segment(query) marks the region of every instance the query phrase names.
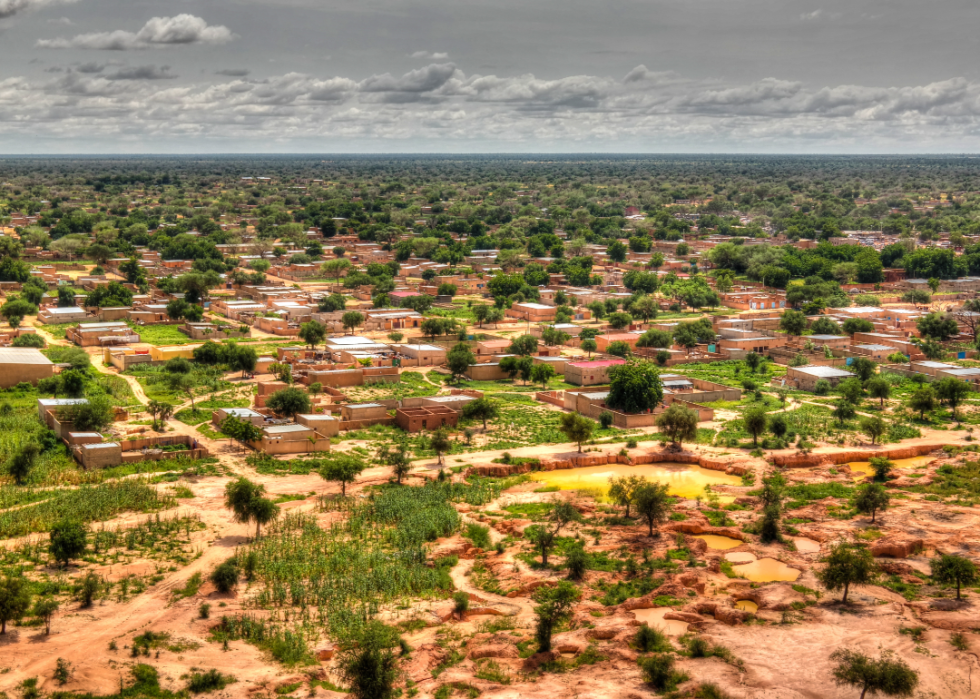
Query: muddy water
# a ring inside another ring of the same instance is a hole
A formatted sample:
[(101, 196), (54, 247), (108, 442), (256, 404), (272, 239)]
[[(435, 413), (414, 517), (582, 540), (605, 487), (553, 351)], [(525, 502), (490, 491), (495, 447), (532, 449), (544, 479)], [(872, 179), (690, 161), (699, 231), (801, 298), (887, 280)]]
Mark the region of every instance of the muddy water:
[(752, 613), (756, 613), (758, 610), (758, 605), (754, 601), (748, 600), (739, 600), (735, 602), (735, 608), (744, 611)]
[(741, 485), (740, 477), (706, 469), (696, 465), (664, 462), (666, 463), (635, 465), (616, 464), (532, 473), (534, 480), (555, 486), (562, 490), (581, 490), (585, 489), (601, 492), (603, 496), (607, 495), (609, 478), (632, 475), (645, 477), (649, 480), (669, 485), (669, 494), (686, 498), (693, 498), (704, 493), (705, 485)]
[(727, 550), (741, 545), (745, 542), (732, 538), (718, 535), (697, 535), (692, 538), (704, 540), (706, 542), (709, 549), (720, 550)]
[(800, 570), (789, 567), (777, 560), (769, 558), (764, 558), (746, 564), (732, 566), (736, 574), (753, 582), (795, 581), (801, 574)]
[(798, 551), (802, 553), (815, 553), (821, 550), (820, 544), (812, 539), (802, 538), (794, 538), (793, 540)]
[(725, 554), (725, 559), (732, 563), (748, 563), (756, 560), (757, 557), (753, 554), (749, 552), (734, 552)]
[[(926, 465), (935, 458), (928, 456), (921, 456), (909, 458), (892, 460), (895, 469), (910, 469)], [(873, 477), (874, 473), (874, 469), (869, 462), (852, 462), (848, 464), (854, 473)]]
[(640, 624), (645, 623), (652, 628), (658, 628), (668, 635), (679, 636), (687, 632), (688, 628), (688, 623), (676, 620), (670, 620), (664, 619), (664, 615), (669, 612), (674, 611), (670, 608), (663, 608), (639, 609), (633, 611)]

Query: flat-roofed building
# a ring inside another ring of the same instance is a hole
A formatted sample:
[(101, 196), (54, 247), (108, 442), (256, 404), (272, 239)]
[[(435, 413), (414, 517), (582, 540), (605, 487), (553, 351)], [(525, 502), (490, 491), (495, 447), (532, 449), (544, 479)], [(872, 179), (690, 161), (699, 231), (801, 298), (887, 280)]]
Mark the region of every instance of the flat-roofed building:
[(821, 334), (816, 334), (799, 338), (803, 342), (810, 340), (816, 346), (821, 347), (825, 345), (831, 348), (837, 348), (842, 349), (848, 347), (851, 343), (851, 338), (846, 335), (842, 336)]
[(583, 386), (609, 384), (609, 370), (613, 367), (625, 364), (625, 359), (605, 359), (603, 360), (593, 360), (574, 362), (568, 362), (565, 367), (565, 380), (568, 384)]
[(851, 350), (856, 353), (863, 355), (875, 361), (885, 361), (889, 356), (897, 351), (896, 348), (887, 345), (867, 344), (862, 344), (858, 345), (852, 345)]
[(800, 390), (813, 391), (818, 381), (826, 380), (834, 387), (843, 380), (855, 376), (852, 372), (828, 366), (805, 366), (803, 367), (787, 367), (786, 378), (797, 386)]
[(543, 304), (531, 302), (525, 302), (521, 303), (515, 303), (504, 313), (509, 317), (516, 318), (534, 323), (554, 321), (558, 309), (554, 306), (548, 306)]
[(37, 316), (39, 322), (45, 324), (57, 324), (82, 321), (89, 317), (83, 308), (72, 306), (70, 307), (50, 307), (40, 310)]
[(265, 424), (266, 417), (262, 414), (250, 408), (220, 408), (212, 412), (212, 423), (220, 429), (220, 425), (229, 417), (234, 417), (239, 420), (244, 422), (248, 422), (256, 426), (261, 426)]
[(608, 351), (609, 346), (617, 342), (624, 342), (632, 349), (636, 349), (636, 344), (641, 335), (634, 333), (607, 333), (609, 334), (599, 335), (595, 337), (598, 351), (603, 352)]
[(311, 428), (323, 436), (330, 437), (338, 435), (340, 430), (340, 420), (330, 415), (324, 414), (299, 414), (295, 416), (297, 423)]
[(924, 374), (935, 377), (937, 376), (939, 371), (950, 370), (960, 368), (956, 365), (934, 361), (912, 361), (910, 365), (911, 370), (917, 373)]
[(36, 385), (39, 380), (53, 376), (54, 370), (54, 364), (37, 349), (33, 348), (0, 348), (0, 387), (9, 388), (17, 385), (21, 382)]
[(262, 428), (263, 435), (260, 441), (251, 443), (255, 448), (269, 454), (286, 454), (316, 452), (326, 452), (330, 450), (330, 439), (309, 426), (296, 423), (292, 424), (267, 426)]
[(395, 346), (394, 349), (401, 354), (416, 360), (420, 366), (430, 366), (443, 364), (446, 360), (447, 350), (439, 346), (421, 343), (423, 344), (406, 344)]

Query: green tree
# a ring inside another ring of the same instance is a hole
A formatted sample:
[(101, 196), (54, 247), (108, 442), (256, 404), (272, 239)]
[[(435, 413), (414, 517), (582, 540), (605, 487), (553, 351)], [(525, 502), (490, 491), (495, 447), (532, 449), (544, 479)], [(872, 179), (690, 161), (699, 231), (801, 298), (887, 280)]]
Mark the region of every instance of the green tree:
[(554, 369), (550, 364), (542, 363), (543, 364), (534, 365), (531, 374), (531, 380), (535, 383), (539, 383), (546, 389), (549, 381), (557, 375)]
[(662, 330), (650, 329), (643, 333), (638, 339), (636, 345), (638, 347), (668, 348), (674, 343), (670, 333)]
[(872, 322), (866, 319), (860, 318), (849, 318), (844, 321), (842, 328), (846, 334), (852, 335), (858, 332), (874, 332), (874, 326)]
[(592, 354), (593, 353), (598, 350), (597, 343), (594, 339), (585, 339), (580, 342), (580, 349), (587, 352), (590, 359)]
[(581, 599), (581, 593), (575, 585), (567, 580), (563, 580), (553, 587), (538, 587), (531, 596), (538, 605), (533, 609), (537, 617), (536, 634), (539, 652), (550, 652), (553, 632), (556, 626), (571, 615), (574, 603)]
[(826, 317), (819, 318), (811, 324), (810, 328), (813, 334), (826, 335), (840, 335), (842, 331), (841, 327), (831, 319)]
[(762, 434), (766, 431), (768, 423), (768, 417), (764, 408), (760, 406), (756, 406), (746, 410), (743, 415), (743, 421), (746, 431), (753, 436), (753, 445), (758, 447), (758, 436)]
[(342, 326), (352, 334), (355, 328), (356, 328), (364, 323), (364, 316), (360, 313), (356, 311), (349, 311), (344, 313), (341, 319)]
[(393, 649), (399, 645), (397, 632), (376, 619), (366, 623), (350, 642), (342, 647), (339, 656), (339, 665), (341, 677), (348, 687), (349, 695), (354, 699), (394, 699), (397, 695), (395, 685), (399, 675), (396, 656)]
[(485, 396), (468, 403), (463, 407), (463, 416), (468, 419), (474, 419), (482, 421), (484, 430), (487, 430), (487, 421), (499, 417), (500, 411), (497, 401)]
[(538, 339), (531, 335), (523, 335), (513, 340), (508, 350), (510, 354), (527, 357), (531, 356), (537, 353), (538, 345)]
[(261, 526), (275, 520), (279, 512), (279, 506), (263, 496), (265, 489), (263, 485), (254, 483), (243, 477), (240, 477), (234, 481), (227, 483), (225, 489), (225, 506), (232, 511), (233, 521), (240, 523), (256, 522), (256, 539), (260, 536)]
[(891, 471), (895, 464), (886, 457), (871, 457), (869, 463), (874, 472), (873, 480), (877, 482), (884, 482), (889, 479)]
[(622, 329), (627, 327), (632, 324), (633, 320), (632, 316), (630, 314), (623, 312), (614, 312), (609, 315), (607, 321), (612, 329)]
[[(667, 521), (670, 515), (671, 501), (667, 494), (668, 484), (649, 483), (637, 489), (635, 496), (635, 505), (638, 515), (647, 522), (649, 536), (654, 537), (654, 527)], [(659, 537), (659, 532), (655, 535)]]
[(570, 502), (557, 500), (548, 516), (548, 521), (537, 526), (531, 534), (531, 540), (541, 553), (543, 567), (547, 567), (549, 553), (554, 544), (557, 537), (562, 529), (570, 523), (581, 521), (581, 515)]
[(941, 313), (931, 313), (915, 321), (917, 328), (923, 337), (929, 337), (941, 342), (946, 342), (951, 337), (959, 333), (959, 327), (955, 317), (949, 314)]
[(298, 336), (314, 350), (318, 344), (323, 343), (326, 337), (327, 330), (325, 325), (315, 320), (312, 320), (305, 323), (301, 324)]
[(439, 466), (444, 464), (443, 455), (451, 449), (451, 443), (448, 432), (445, 427), (438, 427), (429, 438), (429, 446), (437, 455)]
[(759, 354), (753, 351), (746, 354), (744, 360), (751, 373), (755, 373), (763, 362), (763, 357)]
[(919, 682), (918, 673), (912, 669), (902, 660), (893, 659), (891, 652), (883, 652), (879, 658), (872, 658), (860, 652), (847, 649), (838, 649), (830, 657), (835, 663), (832, 674), (837, 685), (843, 687), (853, 687), (861, 690), (860, 699), (864, 699), (869, 692), (872, 696), (882, 695), (896, 697), (912, 697)]
[(679, 445), (684, 441), (694, 441), (697, 437), (698, 413), (678, 403), (674, 403), (656, 418), (656, 424), (660, 431), (673, 443)]
[(873, 361), (865, 357), (859, 357), (854, 360), (849, 368), (863, 382), (867, 382), (876, 374), (877, 364)]
[(868, 381), (866, 385), (869, 394), (872, 398), (876, 398), (880, 400), (880, 408), (884, 409), (884, 400), (890, 398), (891, 392), (891, 387), (888, 381), (881, 376), (875, 376)]
[(563, 413), (559, 418), (559, 429), (569, 441), (576, 442), (578, 446), (578, 452), (582, 453), (582, 444), (591, 438), (595, 425), (593, 421), (577, 413)]
[(310, 398), (307, 392), (299, 388), (293, 387), (289, 387), (272, 393), (266, 401), (266, 407), (274, 411), (279, 415), (289, 417), (293, 417), (298, 414), (302, 414), (309, 413), (311, 409), (311, 403)]
[(872, 445), (876, 444), (877, 439), (886, 433), (888, 429), (887, 425), (883, 419), (879, 416), (872, 416), (861, 420), (860, 428), (863, 433), (870, 437), (872, 441)]
[(609, 370), (610, 388), (606, 401), (610, 408), (627, 413), (640, 413), (655, 409), (663, 400), (663, 390), (659, 372), (652, 362), (634, 358), (621, 365), (614, 366)]
[(852, 419), (856, 414), (855, 406), (846, 400), (840, 399), (836, 404), (832, 412), (833, 417), (839, 421), (841, 428), (843, 428), (847, 420)]
[(825, 567), (816, 573), (818, 580), (830, 591), (843, 590), (842, 602), (846, 604), (850, 584), (870, 584), (877, 579), (878, 569), (870, 550), (863, 544), (852, 544), (842, 541), (834, 545), (829, 555), (824, 559)]
[(379, 448), (376, 458), (380, 463), (390, 466), (396, 478), (397, 484), (401, 485), (403, 478), (410, 472), (411, 468), (410, 452), (406, 441), (400, 441), (393, 445), (384, 445)]
[(868, 483), (861, 488), (855, 501), (855, 506), (860, 513), (871, 514), (872, 518), (871, 522), (874, 524), (877, 512), (886, 510), (889, 504), (889, 495), (883, 486), (879, 483)]
[(51, 625), (52, 620), (55, 613), (59, 608), (59, 603), (54, 599), (50, 597), (42, 597), (35, 602), (32, 612), (35, 617), (42, 620), (45, 626), (45, 635), (50, 635)]
[(456, 285), (447, 282), (439, 285), (437, 292), (437, 296), (447, 296), (454, 297), (457, 293), (458, 289), (457, 289)]
[(447, 354), (447, 365), (451, 372), (453, 381), (458, 381), (469, 368), (471, 365), (476, 364), (476, 359), (469, 347), (465, 342), (460, 342), (453, 347)]
[(933, 410), (936, 405), (936, 396), (933, 388), (929, 385), (924, 385), (915, 391), (909, 399), (909, 408), (920, 413), (920, 420), (924, 420), (924, 416), (925, 412)]
[(522, 357), (508, 356), (500, 360), (500, 368), (507, 373), (513, 379), (519, 376), (525, 384), (530, 378), (534, 366), (533, 361), (530, 357)]
[(88, 533), (87, 529), (81, 522), (70, 519), (65, 519), (55, 524), (50, 531), (49, 551), (56, 561), (60, 563), (63, 567), (67, 567), (72, 559), (80, 557), (85, 551)]
[(932, 579), (942, 585), (956, 585), (956, 600), (961, 599), (961, 586), (970, 586), (975, 584), (979, 578), (976, 565), (965, 557), (949, 554), (944, 554), (930, 561)]
[(863, 396), (863, 388), (859, 379), (855, 378), (849, 378), (840, 382), (836, 389), (838, 394), (842, 396), (846, 401), (856, 406), (860, 404)]
[(12, 575), (4, 578), (0, 583), (0, 635), (6, 634), (6, 626), (8, 621), (17, 621), (26, 614), (30, 607), (31, 597), (27, 579), (21, 575)]
[(951, 417), (958, 422), (959, 420), (956, 409), (969, 395), (971, 391), (970, 384), (956, 379), (952, 377), (945, 377), (934, 384), (936, 397), (951, 408)]
[(332, 458), (320, 468), (318, 472), (321, 477), (328, 481), (332, 481), (341, 483), (342, 489), (342, 496), (346, 497), (346, 488), (347, 484), (355, 482), (359, 474), (366, 468), (366, 464), (362, 460), (355, 456), (349, 455), (343, 455)]
[(623, 358), (628, 358), (633, 354), (628, 343), (624, 341), (614, 341), (607, 346), (606, 352), (611, 355)]
[(37, 462), (41, 449), (39, 445), (35, 442), (31, 441), (21, 445), (11, 457), (7, 465), (7, 471), (15, 480), (18, 485), (22, 485), (27, 481)]
[(800, 311), (788, 309), (781, 316), (779, 324), (779, 328), (791, 336), (801, 335), (807, 326), (807, 320), (805, 315)]
[(625, 508), (624, 518), (629, 519), (631, 506), (635, 501), (638, 491), (648, 483), (647, 479), (643, 476), (630, 475), (621, 477), (611, 476), (609, 479), (609, 486), (608, 497), (615, 503)]

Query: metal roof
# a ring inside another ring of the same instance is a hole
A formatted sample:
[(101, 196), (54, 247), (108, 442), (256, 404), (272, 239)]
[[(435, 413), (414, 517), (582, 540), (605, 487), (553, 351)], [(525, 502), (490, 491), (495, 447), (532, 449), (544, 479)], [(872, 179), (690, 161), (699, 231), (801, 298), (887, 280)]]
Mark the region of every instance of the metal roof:
[(287, 425), (271, 426), (263, 428), (265, 433), (271, 435), (310, 431), (307, 426), (295, 424), (291, 424)]
[(824, 378), (837, 378), (854, 377), (853, 373), (832, 367), (826, 366), (809, 366), (805, 367), (797, 367), (795, 370), (809, 375)]
[(0, 348), (0, 364), (14, 364), (49, 365), (53, 363), (37, 349), (33, 348)]

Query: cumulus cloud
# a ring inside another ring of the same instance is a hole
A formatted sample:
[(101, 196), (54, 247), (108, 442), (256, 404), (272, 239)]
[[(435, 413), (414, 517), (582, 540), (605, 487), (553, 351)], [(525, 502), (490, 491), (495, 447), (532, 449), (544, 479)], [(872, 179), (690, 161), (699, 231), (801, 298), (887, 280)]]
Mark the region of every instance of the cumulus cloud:
[(70, 4), (78, 1), (76, 0), (0, 0), (0, 18), (5, 18), (10, 17), (22, 11), (39, 9), (47, 6), (61, 4)]
[(70, 38), (59, 38), (51, 40), (39, 40), (36, 45), (41, 48), (62, 49), (119, 50), (135, 50), (171, 46), (201, 44), (219, 45), (233, 40), (236, 36), (224, 25), (208, 25), (204, 19), (190, 14), (181, 14), (173, 17), (153, 17), (137, 33), (121, 30), (83, 34)]
[(399, 92), (416, 93), (431, 92), (443, 86), (456, 73), (456, 66), (450, 62), (445, 64), (433, 64), (406, 73), (399, 78), (395, 78), (389, 73), (369, 77), (359, 85), (362, 92)]
[(445, 60), (449, 58), (449, 54), (445, 52), (416, 51), (410, 55), (411, 58), (416, 59), (439, 60)]

